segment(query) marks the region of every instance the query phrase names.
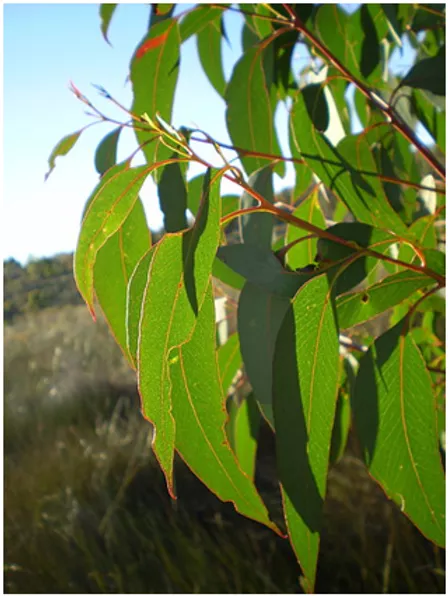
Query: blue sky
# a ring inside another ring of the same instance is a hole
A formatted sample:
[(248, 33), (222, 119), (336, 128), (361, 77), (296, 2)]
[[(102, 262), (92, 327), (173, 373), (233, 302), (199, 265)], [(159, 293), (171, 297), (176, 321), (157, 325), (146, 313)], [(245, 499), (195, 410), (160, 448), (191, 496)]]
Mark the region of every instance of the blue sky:
[[(131, 105), (131, 86), (126, 82), (131, 55), (146, 31), (150, 10), (147, 4), (122, 4), (116, 9), (109, 31), (110, 47), (104, 40), (100, 31), (98, 4), (5, 4), (4, 9), (4, 103), (3, 258), (13, 257), (24, 263), (31, 257), (50, 256), (59, 252), (72, 252), (75, 248), (84, 204), (98, 181), (93, 161), (96, 145), (114, 126), (103, 124), (92, 127), (83, 134), (68, 156), (57, 158), (56, 167), (46, 183), (43, 178), (48, 169), (48, 157), (58, 141), (67, 134), (77, 131), (92, 120), (84, 114), (84, 107), (67, 88), (70, 80), (105, 112), (122, 120), (124, 115), (98, 95), (91, 83), (102, 85), (118, 100), (126, 106)], [(229, 142), (225, 126), (225, 103), (211, 86), (203, 73), (198, 61), (195, 38), (182, 45), (180, 76), (174, 103), (173, 124), (200, 127), (221, 141)], [(234, 12), (226, 12), (225, 25), (232, 47), (224, 43), (223, 58), (226, 79), (241, 53), (242, 18)], [(162, 220), (154, 187), (149, 179), (141, 193), (150, 227), (160, 227)], [(118, 159), (124, 159), (136, 148), (132, 131), (125, 131), (121, 136)], [(292, 184), (292, 168), (284, 180), (276, 180), (276, 190)], [(286, 132), (286, 110), (277, 113), (276, 124)], [(279, 137), (283, 150), (287, 153), (286, 134), (280, 132)], [(213, 153), (207, 147), (201, 146), (202, 154), (210, 160)], [(236, 188), (227, 182), (222, 192), (236, 192)], [(295, 68), (300, 69), (300, 55), (295, 55)], [(191, 4), (178, 5), (178, 12), (186, 10)]]

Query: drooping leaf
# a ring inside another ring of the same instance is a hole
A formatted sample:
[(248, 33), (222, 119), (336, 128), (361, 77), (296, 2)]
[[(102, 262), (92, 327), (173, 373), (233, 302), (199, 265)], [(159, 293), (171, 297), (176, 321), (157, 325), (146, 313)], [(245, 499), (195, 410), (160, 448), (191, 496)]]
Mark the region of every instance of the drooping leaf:
[[(241, 238), (245, 244), (251, 244), (257, 246), (270, 248), (272, 241), (272, 235), (274, 223), (274, 216), (268, 213), (250, 213), (239, 218)], [(272, 168), (268, 166), (251, 175), (248, 182), (249, 186), (264, 198), (271, 203), (274, 203), (273, 180)], [(249, 208), (254, 206), (258, 203), (250, 194), (245, 191), (241, 197), (241, 209)]]
[(148, 273), (152, 258), (154, 254), (155, 244), (151, 248), (144, 253), (135, 267), (128, 282), (126, 298), (126, 343), (128, 351), (133, 363), (133, 367), (137, 369), (137, 355), (139, 332), (139, 326), (142, 307), (144, 294), (148, 279)]
[(427, 538), (442, 546), (445, 544), (445, 481), (439, 453), (434, 399), (431, 388), (431, 380), (421, 355), (411, 336), (406, 333), (407, 318), (405, 318), (375, 341), (361, 362), (355, 388), (354, 409), (357, 433), (362, 446), (370, 473), (378, 482), (389, 498), (393, 500)]
[(406, 227), (387, 200), (383, 187), (377, 176), (376, 165), (369, 145), (364, 136), (352, 135), (346, 136), (335, 149), (327, 140), (312, 124), (313, 106), (318, 106), (317, 97), (323, 97), (322, 86), (308, 85), (298, 95), (290, 117), (292, 143), (298, 157), (302, 157), (322, 182), (336, 194), (347, 206), (358, 221), (393, 230), (397, 233), (406, 234)]
[(220, 212), (219, 186), (209, 170), (205, 178), (200, 211), (192, 228), (181, 233), (167, 234), (156, 245), (150, 266), (141, 315), (138, 351), (138, 377), (143, 413), (155, 426), (155, 434), (152, 447), (165, 475), (169, 491), (174, 496), (173, 477), (173, 466), (175, 431), (174, 419), (171, 412), (172, 394), (169, 376), (169, 365), (172, 355), (172, 350), (188, 340), (193, 330), (210, 280), (212, 266), (220, 236), (219, 224)]
[(220, 19), (226, 8), (225, 6), (219, 7), (202, 5), (198, 5), (182, 18), (180, 25), (180, 34), (182, 42), (187, 41), (192, 35), (200, 33), (207, 25)]
[[(271, 89), (273, 81), (273, 50), (271, 45), (264, 47), (262, 42), (245, 52), (236, 65), (226, 89), (225, 98), (227, 104), (226, 117), (229, 133), (235, 146), (249, 151), (280, 155), (280, 150), (274, 125), (274, 112), (275, 108), (271, 95)], [(239, 155), (246, 171), (249, 175), (266, 165), (266, 159), (249, 156), (240, 151)], [(276, 172), (283, 176), (284, 170), (284, 163), (280, 162), (275, 168)]]
[[(131, 112), (140, 117), (145, 113), (153, 120), (157, 112), (165, 122), (170, 123), (175, 90), (178, 78), (180, 55), (179, 51), (180, 37), (177, 19), (166, 19), (151, 27), (149, 32), (137, 50), (132, 59), (130, 69), (130, 76), (133, 88), (133, 102)], [(173, 150), (163, 145), (160, 139), (155, 139), (155, 133), (140, 129), (143, 123), (136, 123), (134, 128), (138, 143), (142, 145), (142, 149), (148, 164), (168, 158)]]
[(95, 168), (98, 173), (101, 176), (111, 167), (116, 164), (117, 156), (117, 147), (119, 138), (122, 128), (118, 127), (105, 136), (98, 146), (95, 153)]
[(218, 349), (218, 363), (223, 395), (228, 395), (227, 394), (236, 374), (241, 366), (242, 360), (239, 342), (239, 337), (237, 333), (233, 333), (229, 338), (225, 344)]
[(337, 298), (336, 303), (339, 328), (345, 329), (369, 320), (390, 308), (398, 304), (419, 290), (434, 284), (434, 280), (416, 272), (407, 270), (387, 277), (380, 282), (363, 290), (349, 294), (345, 294)]
[(151, 10), (148, 30), (149, 30), (159, 23), (160, 23), (172, 17), (176, 6), (175, 4), (167, 3), (162, 4), (156, 3), (151, 5), (152, 10)]
[(428, 132), (434, 139), (441, 151), (445, 154), (446, 148), (446, 139), (445, 135), (446, 131), (446, 114), (445, 110), (438, 108), (431, 102), (423, 91), (414, 89), (412, 93), (412, 106), (416, 115)]
[(346, 448), (351, 424), (351, 409), (350, 400), (354, 388), (355, 378), (355, 365), (349, 357), (343, 359), (342, 374), (342, 378), (339, 382), (341, 388), (338, 397), (336, 408), (334, 424), (332, 434), (330, 453), (330, 465), (337, 463), (343, 456)]
[(322, 274), (303, 285), (296, 295), (283, 320), (276, 342), (273, 372), (273, 402), (276, 434), (277, 466), (283, 497), (284, 512), (291, 542), (305, 577), (306, 592), (313, 592), (322, 522), (322, 511), (325, 495), (332, 431), (336, 407), (339, 372), (339, 342), (331, 301), (331, 293), (326, 276)]
[(214, 261), (212, 271), (213, 277), (218, 279), (225, 284), (235, 289), (240, 290), (243, 286), (246, 280), (239, 274), (233, 270), (220, 259), (217, 256)]
[[(409, 230), (413, 237), (412, 242), (413, 246), (421, 248), (436, 248), (437, 244), (437, 240), (434, 225), (434, 216), (428, 215), (418, 219), (410, 226)], [(401, 243), (398, 255), (398, 259), (405, 262), (411, 263), (418, 258), (412, 247), (406, 243)]]
[[(299, 242), (289, 249), (286, 256), (286, 264), (293, 270), (298, 268), (302, 268), (314, 262), (317, 252), (317, 238), (311, 238)], [(318, 197), (318, 190), (316, 189), (309, 198), (305, 199), (295, 210), (293, 214), (297, 217), (311, 223), (317, 227), (323, 229), (325, 228), (325, 219), (320, 208)], [(288, 224), (286, 232), (285, 244), (287, 245), (293, 242), (306, 237), (309, 233), (291, 224)]]
[(188, 341), (171, 352), (169, 364), (169, 375), (172, 386), (172, 413), (176, 422), (176, 450), (199, 479), (222, 500), (232, 502), (238, 512), (260, 522), (277, 531), (275, 525), (269, 520), (268, 513), (250, 478), (245, 474), (236, 459), (227, 440), (224, 428), (226, 416), (224, 406), (225, 397), (222, 392), (218, 369), (215, 348), (215, 317), (210, 283), (201, 306), (193, 333)]
[(399, 87), (406, 86), (429, 91), (438, 95), (445, 96), (445, 75), (446, 69), (445, 46), (442, 46), (436, 56), (418, 61), (409, 71), (400, 82)]
[(78, 289), (90, 310), (94, 315), (93, 300), (93, 270), (98, 252), (108, 239), (117, 232), (127, 218), (136, 203), (140, 189), (151, 169), (146, 166), (131, 168), (125, 163), (110, 168), (100, 181), (89, 199), (83, 220), (77, 244), (74, 261), (74, 274)]
[(94, 290), (100, 305), (116, 341), (132, 366), (134, 365), (134, 360), (128, 349), (126, 335), (126, 299), (128, 282), (137, 263), (145, 252), (150, 248), (151, 240), (142, 203), (138, 198), (131, 211), (119, 229), (105, 243), (98, 252), (94, 266)]
[(223, 70), (221, 41), (222, 37), (221, 32), (220, 21), (216, 20), (205, 26), (197, 35), (198, 53), (202, 67), (210, 82), (220, 96), (224, 98), (226, 83)]
[(273, 294), (261, 289), (248, 281), (240, 294), (238, 306), (238, 331), (240, 339), (240, 347), (246, 373), (252, 386), (255, 396), (265, 417), (273, 429), (274, 423), (272, 408), (272, 373), (274, 349), (279, 329), (290, 303), (289, 299), (284, 297)]
[(112, 17), (117, 7), (117, 4), (100, 4), (99, 8), (101, 21), (101, 31), (106, 42), (111, 46), (108, 36), (108, 31)]
[(252, 481), (254, 479), (255, 473), (256, 453), (258, 442), (258, 435), (261, 419), (261, 415), (255, 399), (251, 392), (239, 406), (232, 400), (229, 416), (229, 420), (226, 428), (229, 442), (242, 469)]
[(58, 156), (62, 156), (67, 155), (76, 143), (84, 129), (81, 130), (66, 136), (62, 139), (58, 143), (53, 150), (48, 160), (49, 165), (50, 169), (45, 175), (45, 180), (47, 180), (49, 176), (55, 167), (55, 160)]

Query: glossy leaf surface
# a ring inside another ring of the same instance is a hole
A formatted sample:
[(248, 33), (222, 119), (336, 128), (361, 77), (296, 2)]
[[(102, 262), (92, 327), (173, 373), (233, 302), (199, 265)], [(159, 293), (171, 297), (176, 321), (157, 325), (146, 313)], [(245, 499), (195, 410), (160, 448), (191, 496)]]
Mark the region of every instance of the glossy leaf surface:
[(362, 360), (355, 388), (354, 408), (357, 431), (370, 473), (378, 481), (389, 498), (393, 500), (426, 537), (443, 546), (445, 542), (445, 481), (439, 452), (434, 399), (431, 388), (431, 380), (420, 352), (405, 328), (406, 318), (377, 340)]
[(305, 577), (306, 592), (313, 591), (315, 579), (322, 521), (322, 510), (325, 493), (332, 431), (336, 405), (339, 370), (339, 344), (327, 276), (321, 275), (305, 284), (297, 293), (283, 320), (276, 342), (273, 373), (273, 399), (277, 452), (277, 467), (282, 490), (284, 511), (291, 543), (295, 551)]

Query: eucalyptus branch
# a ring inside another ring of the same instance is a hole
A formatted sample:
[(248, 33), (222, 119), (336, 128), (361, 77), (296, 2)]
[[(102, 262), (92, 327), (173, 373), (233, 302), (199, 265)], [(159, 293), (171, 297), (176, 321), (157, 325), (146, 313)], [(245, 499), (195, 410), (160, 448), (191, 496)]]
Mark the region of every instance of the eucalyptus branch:
[(298, 16), (288, 4), (282, 4), (291, 16), (291, 26), (305, 36), (326, 59), (330, 62), (359, 89), (362, 94), (370, 101), (382, 112), (393, 127), (409, 142), (414, 146), (434, 170), (444, 179), (446, 179), (446, 174), (444, 166), (440, 164), (432, 152), (420, 141), (412, 130), (387, 102), (380, 97), (355, 76), (317, 39), (313, 33), (307, 29)]

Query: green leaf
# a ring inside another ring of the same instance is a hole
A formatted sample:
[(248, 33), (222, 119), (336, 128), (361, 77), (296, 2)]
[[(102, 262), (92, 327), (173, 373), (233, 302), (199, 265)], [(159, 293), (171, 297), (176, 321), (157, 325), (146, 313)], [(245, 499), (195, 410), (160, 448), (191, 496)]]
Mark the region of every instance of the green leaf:
[(369, 320), (406, 299), (419, 290), (434, 284), (434, 280), (416, 272), (407, 270), (387, 277), (380, 282), (369, 287), (364, 290), (339, 296), (336, 301), (338, 324), (341, 329), (345, 329)]
[(94, 290), (100, 305), (116, 341), (132, 366), (134, 366), (134, 360), (128, 349), (126, 335), (126, 299), (128, 282), (137, 263), (151, 245), (150, 233), (148, 228), (142, 203), (138, 198), (130, 213), (117, 232), (110, 237), (98, 252), (94, 266)]
[(397, 233), (406, 234), (406, 227), (387, 200), (383, 186), (377, 176), (376, 164), (368, 142), (363, 136), (351, 135), (344, 138), (335, 149), (327, 140), (312, 124), (313, 109), (318, 109), (317, 97), (323, 98), (323, 88), (319, 85), (307, 85), (297, 96), (290, 118), (292, 144), (294, 144), (299, 156), (303, 158), (319, 179), (345, 203), (358, 221), (393, 230)]
[(180, 25), (180, 34), (182, 42), (187, 41), (192, 35), (200, 33), (207, 25), (220, 19), (227, 7), (215, 7), (203, 5), (198, 5), (182, 18)]
[[(157, 111), (165, 122), (171, 123), (172, 109), (179, 71), (180, 55), (179, 51), (180, 37), (177, 19), (166, 19), (151, 27), (149, 33), (143, 40), (141, 45), (132, 58), (130, 72), (134, 96), (131, 111), (139, 117), (146, 113), (153, 119)], [(168, 158), (173, 151), (161, 143), (160, 139), (154, 140), (155, 133), (141, 130), (141, 123), (137, 123), (134, 130), (139, 144), (143, 145), (142, 149), (148, 164)], [(147, 51), (142, 52), (151, 39), (153, 46)]]
[(336, 407), (335, 418), (332, 435), (330, 454), (330, 465), (336, 464), (343, 456), (346, 448), (351, 424), (351, 412), (350, 397), (354, 387), (355, 375), (353, 363), (348, 358), (344, 358), (343, 365), (343, 373), (346, 379), (346, 385), (348, 385), (348, 391), (340, 380), (341, 389), (339, 393)]
[(228, 266), (221, 260), (219, 258), (215, 258), (213, 265), (212, 271), (213, 277), (218, 279), (225, 284), (235, 289), (240, 290), (243, 286), (245, 282), (244, 278)]
[(314, 587), (322, 521), (322, 510), (325, 497), (328, 466), (333, 425), (336, 407), (339, 372), (339, 342), (330, 295), (331, 291), (326, 276), (322, 274), (303, 285), (296, 295), (283, 320), (276, 342), (273, 372), (273, 400), (276, 435), (277, 467), (282, 490), (285, 517), (291, 542), (305, 577), (306, 591), (312, 592)]
[[(245, 52), (234, 68), (230, 81), (227, 86), (225, 96), (227, 106), (226, 117), (229, 133), (235, 146), (251, 151), (279, 155), (281, 154), (274, 125), (274, 116), (275, 106), (272, 101), (271, 92), (273, 77), (273, 49), (271, 45), (264, 48), (263, 44), (258, 44)], [(265, 166), (266, 158), (248, 156), (240, 151), (240, 159), (248, 175)], [(280, 162), (276, 169), (280, 176), (284, 174), (284, 163)]]
[(47, 180), (49, 176), (55, 167), (55, 161), (56, 157), (61, 156), (67, 155), (76, 143), (84, 129), (84, 128), (74, 133), (69, 135), (68, 135), (59, 141), (60, 142), (56, 145), (51, 154), (48, 161), (50, 169), (45, 175), (45, 180)]
[(236, 374), (241, 366), (242, 360), (239, 342), (239, 337), (237, 333), (230, 336), (226, 343), (218, 349), (218, 358), (219, 372), (221, 380), (222, 391), (224, 395), (227, 395)]
[(180, 163), (173, 163), (164, 167), (161, 173), (157, 189), (158, 189), (159, 201), (160, 208), (164, 215), (164, 221), (163, 226), (166, 232), (170, 233), (179, 231), (188, 227), (186, 214), (187, 204), (187, 192), (185, 178), (185, 173)]
[(261, 415), (255, 399), (252, 393), (245, 397), (239, 407), (232, 399), (227, 428), (227, 434), (229, 442), (243, 471), (253, 482), (255, 474), (256, 454), (258, 439), (258, 435), (261, 419)]
[[(286, 264), (293, 270), (307, 266), (315, 261), (317, 250), (317, 238), (310, 238), (299, 242), (289, 249), (286, 255)], [(295, 209), (293, 215), (306, 221), (321, 229), (325, 229), (325, 219), (320, 208), (318, 197), (318, 190), (317, 189)], [(291, 224), (287, 225), (285, 243), (287, 245), (293, 242), (306, 237), (309, 233)]]
[(226, 82), (224, 76), (222, 59), (221, 34), (221, 30), (220, 21), (216, 20), (205, 26), (197, 35), (198, 53), (202, 67), (210, 82), (220, 96), (224, 97)]
[(432, 103), (424, 92), (420, 90), (413, 90), (412, 95), (412, 107), (415, 114), (432, 137), (436, 142), (440, 150), (445, 154), (445, 149), (446, 139), (445, 135), (446, 129), (446, 115), (445, 110), (439, 109)]
[[(262, 247), (266, 247), (270, 248), (272, 241), (272, 235), (274, 224), (274, 215), (267, 213), (258, 213), (254, 212), (240, 217), (240, 227), (241, 237), (244, 243)], [(271, 166), (267, 166), (251, 175), (248, 182), (249, 186), (271, 203), (274, 203), (273, 178)], [(241, 197), (241, 209), (251, 208), (259, 203), (250, 194), (245, 191)]]
[(152, 257), (141, 317), (138, 351), (138, 377), (143, 413), (155, 426), (153, 449), (165, 475), (170, 493), (174, 496), (173, 477), (173, 467), (175, 427), (171, 409), (172, 392), (169, 377), (169, 362), (172, 357), (172, 350), (188, 340), (194, 328), (210, 280), (212, 267), (220, 237), (219, 223), (220, 219), (220, 205), (219, 186), (209, 170), (204, 181), (203, 197), (200, 211), (193, 227), (185, 232), (165, 235), (156, 246)]
[(437, 95), (445, 96), (445, 74), (446, 70), (445, 53), (445, 45), (439, 51), (437, 55), (433, 57), (421, 60), (414, 65), (400, 82), (399, 87), (406, 86), (429, 91)]
[(292, 297), (300, 286), (309, 279), (312, 274), (304, 272), (296, 273), (290, 272), (285, 270), (271, 249), (258, 247), (250, 244), (232, 244), (234, 245), (220, 246), (217, 253), (218, 258), (250, 282), (265, 290), (281, 296)]
[(277, 531), (276, 527), (269, 519), (268, 513), (250, 478), (245, 474), (236, 459), (227, 440), (224, 428), (226, 417), (224, 405), (225, 397), (222, 392), (215, 350), (215, 319), (211, 284), (209, 284), (193, 333), (188, 342), (173, 350), (170, 355), (169, 374), (172, 385), (172, 411), (176, 424), (176, 450), (197, 477), (219, 498), (224, 501), (231, 501), (239, 513), (256, 520)]
[(370, 473), (378, 482), (389, 498), (393, 500), (426, 537), (443, 547), (445, 543), (445, 481), (439, 453), (434, 399), (431, 388), (431, 380), (422, 357), (412, 337), (406, 334), (407, 317), (377, 339), (361, 362), (355, 388), (354, 409), (357, 431)]
[(98, 252), (110, 237), (116, 233), (130, 214), (138, 198), (138, 194), (147, 176), (152, 169), (147, 166), (132, 168), (125, 162), (109, 169), (103, 177), (89, 198), (78, 240), (74, 261), (74, 274), (78, 289), (90, 310), (94, 316), (93, 297), (93, 270)]
[(428, 248), (424, 248), (422, 252), (425, 258), (426, 266), (433, 271), (441, 276), (445, 276), (445, 264), (446, 258), (445, 254), (441, 251), (434, 249)]
[(100, 9), (99, 7), (101, 22), (101, 31), (106, 42), (111, 46), (108, 36), (108, 31), (112, 17), (117, 7), (117, 4), (100, 4)]
[(240, 338), (240, 347), (246, 373), (251, 384), (256, 398), (265, 417), (273, 429), (274, 425), (272, 407), (272, 372), (274, 349), (277, 335), (286, 312), (290, 305), (289, 299), (262, 290), (255, 285), (247, 282), (240, 295), (238, 306), (238, 330)]
[(116, 164), (117, 156), (117, 150), (118, 142), (122, 127), (119, 127), (105, 136), (98, 146), (95, 153), (95, 169), (101, 176), (111, 167)]
[(137, 356), (139, 333), (139, 326), (143, 301), (144, 294), (147, 283), (149, 270), (156, 245), (154, 245), (144, 254), (136, 265), (129, 280), (127, 288), (126, 303), (126, 343), (128, 352), (132, 360), (133, 368), (137, 369)]

